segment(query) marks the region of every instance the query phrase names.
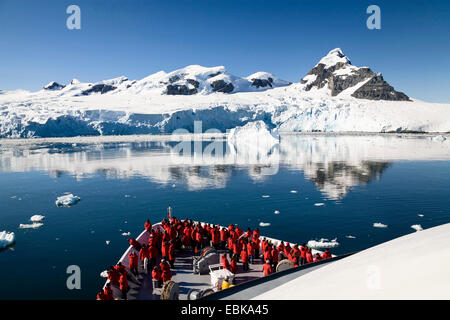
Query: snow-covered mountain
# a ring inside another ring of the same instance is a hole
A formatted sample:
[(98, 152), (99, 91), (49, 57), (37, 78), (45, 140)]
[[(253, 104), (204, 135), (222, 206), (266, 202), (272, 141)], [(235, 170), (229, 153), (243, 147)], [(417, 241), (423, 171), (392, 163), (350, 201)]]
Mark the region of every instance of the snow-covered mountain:
[(193, 65), (167, 73), (161, 71), (139, 80), (131, 80), (124, 76), (94, 83), (85, 83), (74, 79), (67, 85), (51, 82), (38, 92), (18, 91), (2, 91), (0, 95), (0, 137), (53, 137), (87, 135), (142, 134), (170, 133), (177, 129), (185, 129), (192, 132), (194, 128), (194, 121), (202, 121), (202, 130), (214, 128), (223, 131), (254, 121), (261, 120), (282, 132), (300, 131), (305, 132), (316, 131), (339, 132), (359, 131), (368, 132), (408, 131), (431, 132), (450, 132), (450, 105), (428, 103), (413, 99), (391, 87), (380, 74), (374, 73), (370, 68), (353, 66), (340, 49), (334, 49), (318, 62), (310, 72), (297, 83), (290, 83), (266, 72), (258, 72), (246, 77), (239, 77), (231, 74), (222, 66), (211, 68)]

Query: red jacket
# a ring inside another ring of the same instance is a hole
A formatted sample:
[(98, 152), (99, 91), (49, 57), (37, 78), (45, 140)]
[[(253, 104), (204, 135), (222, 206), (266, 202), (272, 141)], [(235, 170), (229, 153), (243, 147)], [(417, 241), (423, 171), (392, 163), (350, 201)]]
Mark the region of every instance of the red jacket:
[(160, 270), (158, 268), (157, 270), (153, 269), (152, 274), (152, 278), (153, 280), (157, 280), (158, 281), (162, 279), (162, 274)]
[(107, 285), (104, 289), (104, 297), (105, 299), (103, 300), (112, 300), (114, 299), (112, 289), (108, 286)]
[(150, 259), (155, 258), (158, 256), (158, 252), (157, 247), (152, 245), (148, 249), (148, 254)]
[(313, 262), (313, 260), (314, 260), (311, 252), (307, 252), (306, 255), (306, 262), (309, 263)]
[(218, 244), (220, 240), (220, 236), (218, 230), (214, 228), (213, 230), (212, 228), (211, 235), (212, 239), (212, 243), (216, 245)]
[(152, 229), (152, 225), (149, 220), (147, 220), (144, 226), (147, 231), (151, 231)]
[(254, 256), (255, 254), (255, 250), (254, 246), (250, 241), (247, 245), (247, 252), (250, 257), (250, 255)]
[(264, 272), (264, 276), (265, 276), (269, 275), (273, 273), (273, 270), (270, 264), (265, 263), (263, 266), (262, 271)]
[(307, 248), (303, 246), (301, 246), (300, 249), (300, 254), (301, 258), (305, 259), (306, 257)]
[(220, 232), (220, 240), (226, 242), (228, 238), (228, 233), (226, 229), (222, 229)]
[(168, 270), (164, 271), (163, 270), (162, 277), (163, 282), (165, 282), (171, 280), (172, 276), (172, 274), (170, 270), (166, 271)]
[(170, 265), (165, 261), (160, 263), (160, 268), (162, 271), (162, 272), (166, 271), (170, 271)]
[(237, 264), (235, 259), (232, 259), (230, 265), (230, 271), (235, 274), (239, 271), (238, 270)]
[(172, 244), (171, 244), (168, 251), (169, 256), (169, 260), (175, 260), (175, 246)]
[(120, 277), (119, 282), (119, 288), (122, 292), (122, 290), (127, 290), (128, 288), (128, 282), (126, 274), (122, 274)]
[(138, 266), (138, 256), (134, 253), (130, 253), (128, 256), (130, 261), (129, 262), (129, 267), (130, 269), (135, 268), (139, 267)]
[(230, 270), (230, 265), (228, 259), (227, 260), (226, 256), (222, 256), (221, 259), (221, 263), (223, 268), (229, 270)]
[(169, 254), (169, 244), (168, 242), (164, 242), (162, 246), (162, 248), (161, 252), (163, 257), (167, 257)]
[(143, 261), (146, 257), (148, 260), (149, 256), (149, 249), (145, 247), (144, 249), (144, 247), (140, 250), (139, 255), (139, 259)]
[(277, 249), (275, 248), (273, 248), (271, 252), (272, 260), (272, 261), (274, 264), (278, 262), (278, 253), (279, 253)]
[(248, 263), (249, 261), (248, 257), (248, 253), (246, 249), (245, 249), (241, 251), (241, 258), (243, 263)]

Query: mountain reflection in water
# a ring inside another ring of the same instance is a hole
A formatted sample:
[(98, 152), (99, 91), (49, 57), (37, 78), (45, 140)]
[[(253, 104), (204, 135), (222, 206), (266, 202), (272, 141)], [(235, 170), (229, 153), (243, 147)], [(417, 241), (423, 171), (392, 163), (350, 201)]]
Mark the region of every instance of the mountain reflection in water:
[(208, 188), (225, 188), (234, 171), (244, 171), (255, 181), (262, 181), (272, 175), (276, 175), (280, 167), (303, 172), (304, 176), (316, 186), (327, 200), (336, 200), (344, 198), (353, 187), (367, 184), (376, 179), (381, 179), (384, 171), (389, 168), (392, 162), (412, 160), (450, 160), (450, 139), (439, 141), (429, 136), (395, 135), (282, 135), (280, 143), (272, 146), (251, 146), (228, 142), (222, 137), (185, 142), (186, 151), (180, 152), (179, 141), (171, 141), (171, 137), (152, 136), (122, 137), (108, 141), (108, 137), (34, 140), (25, 140), (15, 143), (5, 140), (0, 140), (0, 172), (16, 172), (43, 171), (56, 178), (68, 173), (79, 179), (85, 179), (99, 174), (114, 179), (128, 179), (134, 177), (143, 177), (164, 185), (171, 184), (186, 183), (188, 190), (200, 190)]

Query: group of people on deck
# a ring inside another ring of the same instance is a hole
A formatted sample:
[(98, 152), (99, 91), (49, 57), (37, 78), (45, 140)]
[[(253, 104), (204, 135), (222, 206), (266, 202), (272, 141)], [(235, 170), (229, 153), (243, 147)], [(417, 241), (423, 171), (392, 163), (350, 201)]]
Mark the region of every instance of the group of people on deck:
[(169, 219), (164, 219), (159, 227), (153, 228), (149, 220), (146, 221), (144, 227), (149, 234), (148, 243), (142, 244), (133, 238), (127, 239), (132, 248), (129, 254), (129, 273), (120, 262), (115, 266), (111, 266), (108, 271), (108, 284), (97, 295), (97, 300), (110, 300), (114, 298), (111, 286), (117, 287), (122, 293), (122, 298), (126, 300), (129, 289), (128, 280), (133, 281), (133, 274), (136, 281), (139, 276), (138, 266), (141, 265), (145, 273), (152, 275), (153, 288), (161, 288), (164, 283), (171, 280), (177, 251), (184, 249), (192, 249), (196, 255), (202, 248), (212, 246), (219, 250), (224, 250), (228, 252), (229, 260), (226, 254), (222, 255), (220, 260), (222, 267), (229, 270), (234, 274), (238, 273), (238, 262), (241, 261), (243, 271), (248, 271), (256, 259), (263, 258), (265, 262), (262, 268), (264, 277), (274, 272), (279, 261), (288, 258), (296, 266), (314, 262), (324, 259), (331, 258), (331, 254), (327, 249), (321, 256), (318, 252), (313, 256), (312, 250), (304, 244), (302, 246), (286, 244), (282, 242), (277, 246), (265, 238), (260, 239), (260, 232), (258, 228), (252, 231), (249, 227), (246, 232), (232, 224), (226, 228), (214, 225), (196, 223), (188, 219), (180, 220), (175, 217), (171, 217), (169, 212)]

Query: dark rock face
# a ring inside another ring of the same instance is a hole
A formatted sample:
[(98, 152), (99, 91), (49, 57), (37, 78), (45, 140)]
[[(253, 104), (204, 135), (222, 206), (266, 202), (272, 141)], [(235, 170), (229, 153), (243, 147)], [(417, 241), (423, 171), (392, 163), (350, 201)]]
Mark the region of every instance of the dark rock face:
[(388, 84), (383, 78), (381, 74), (376, 75), (352, 94), (353, 97), (362, 99), (379, 100), (409, 101), (411, 101), (409, 97), (405, 94), (401, 92), (395, 91), (393, 87)]
[(345, 76), (334, 76), (334, 75), (330, 78), (330, 82), (328, 83), (328, 87), (330, 88), (332, 96), (336, 96), (337, 95), (346, 89), (352, 87), (357, 84), (369, 78), (370, 77), (375, 75), (370, 68), (361, 68), (356, 70), (352, 74)]
[(234, 90), (234, 87), (232, 83), (228, 83), (223, 80), (216, 80), (218, 81), (214, 81), (211, 85), (213, 89), (213, 91), (217, 92), (230, 93)]
[(90, 88), (86, 90), (82, 91), (82, 95), (88, 95), (92, 93), (96, 93), (100, 92), (102, 94), (116, 89), (116, 87), (110, 85), (104, 84), (96, 84), (98, 85), (94, 85)]
[(255, 86), (257, 88), (264, 87), (268, 87), (268, 86), (272, 87), (273, 80), (270, 76), (268, 79), (251, 79), (252, 83), (252, 86)]
[[(316, 80), (309, 82), (303, 78), (301, 81), (302, 85), (308, 83), (305, 88), (306, 92), (310, 90), (314, 87), (318, 88), (322, 88), (326, 85), (330, 90), (332, 96), (336, 96), (343, 91), (358, 84), (371, 78), (372, 79), (352, 94), (353, 97), (363, 99), (401, 101), (411, 101), (408, 96), (401, 92), (398, 92), (384, 80), (381, 74), (375, 74), (371, 69), (366, 67), (358, 68), (351, 67), (351, 63), (345, 63), (339, 62), (334, 65), (327, 68), (324, 64), (320, 63), (310, 71), (307, 75), (316, 75)], [(346, 74), (336, 74), (336, 70), (349, 67), (353, 68)]]
[(60, 90), (64, 88), (65, 86), (60, 84), (56, 82), (52, 82), (52, 83), (44, 87), (45, 90)]
[[(186, 79), (186, 81), (190, 84), (194, 86), (194, 88), (189, 88), (189, 87), (185, 85), (169, 84), (166, 88), (166, 94), (169, 95), (192, 95), (197, 93), (198, 92), (199, 82), (193, 79)], [(173, 83), (174, 82), (180, 80), (180, 77), (176, 76), (169, 78), (169, 82)]]

